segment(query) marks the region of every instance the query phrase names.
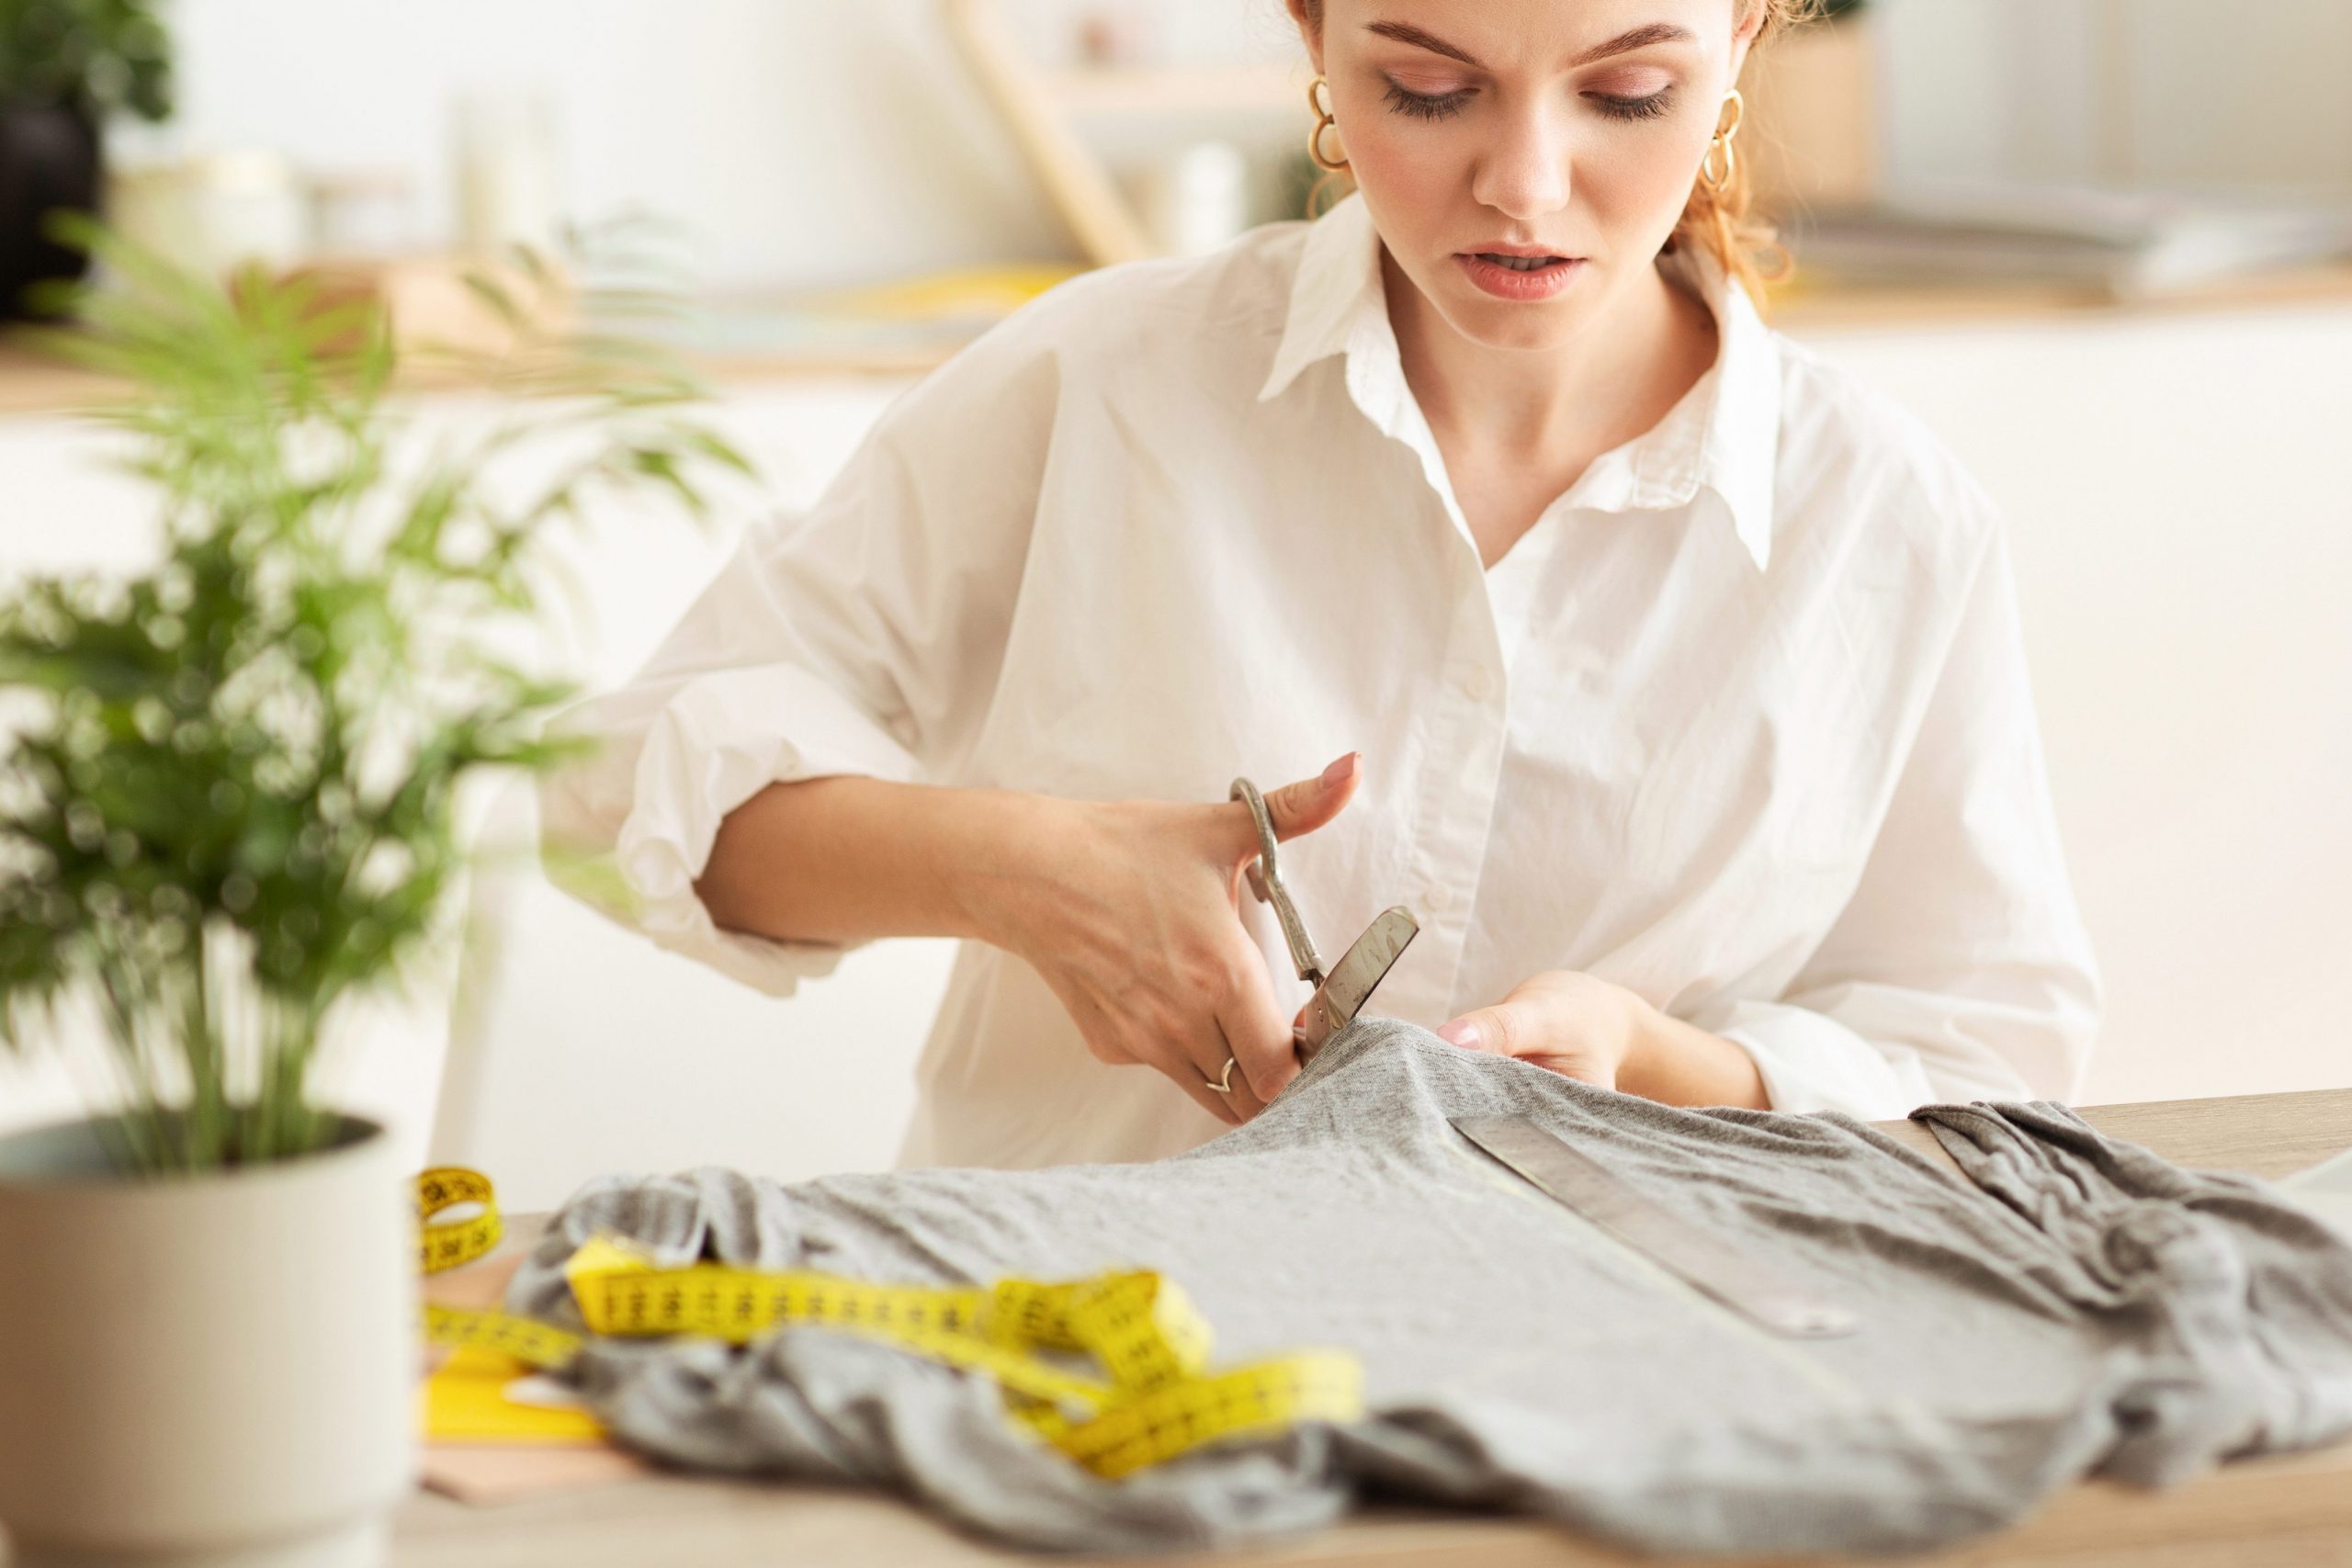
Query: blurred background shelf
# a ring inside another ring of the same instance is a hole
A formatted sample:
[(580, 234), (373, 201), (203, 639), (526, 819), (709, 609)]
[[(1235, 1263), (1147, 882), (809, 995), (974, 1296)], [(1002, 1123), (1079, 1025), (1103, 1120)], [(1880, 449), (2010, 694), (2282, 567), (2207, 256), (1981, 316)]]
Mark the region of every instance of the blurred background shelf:
[[(2333, 305), (2352, 309), (2352, 258), (2209, 282), (2164, 296), (2120, 303), (2096, 288), (2049, 284), (1867, 284), (1799, 272), (1792, 283), (1770, 289), (1770, 324), (1793, 335), (1883, 330), (1906, 331), (2054, 321), (2117, 321)], [(987, 310), (929, 318), (913, 311), (862, 317), (780, 299), (742, 296), (714, 304), (681, 346), (692, 367), (719, 385), (797, 378), (913, 377), (943, 364), (995, 319)], [(0, 339), (0, 415), (51, 414), (106, 399), (113, 389), (106, 378)], [(1030, 276), (1039, 288), (1078, 269), (1046, 267)]]

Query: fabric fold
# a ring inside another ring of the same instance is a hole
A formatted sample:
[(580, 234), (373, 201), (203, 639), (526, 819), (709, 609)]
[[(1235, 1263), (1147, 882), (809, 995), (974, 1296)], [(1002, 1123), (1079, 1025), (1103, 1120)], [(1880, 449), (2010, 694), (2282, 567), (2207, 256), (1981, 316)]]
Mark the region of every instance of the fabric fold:
[[(2046, 1102), (1928, 1107), (1919, 1112), (1967, 1179), (1843, 1113), (1674, 1109), (1453, 1045), (1411, 1024), (1364, 1020), (1340, 1032), (1259, 1119), (1194, 1150), (1156, 1162), (1023, 1170), (933, 1169), (780, 1184), (718, 1169), (589, 1182), (560, 1212), (509, 1292), (516, 1310), (570, 1317), (563, 1263), (592, 1235), (617, 1232), (677, 1265), (703, 1258), (912, 1284), (1069, 1279), (1141, 1266), (1177, 1280), (1216, 1328), (1216, 1367), (1316, 1346), (1351, 1351), (1364, 1369), (1366, 1416), (1197, 1450), (1114, 1483), (1098, 1480), (1007, 1416), (993, 1383), (895, 1348), (813, 1327), (787, 1327), (740, 1349), (706, 1342), (593, 1342), (577, 1372), (591, 1404), (622, 1441), (675, 1464), (878, 1484), (983, 1535), (1039, 1549), (1136, 1552), (1224, 1546), (1329, 1522), (1366, 1494), (1538, 1515), (1622, 1545), (1661, 1553), (1925, 1551), (2005, 1527), (2086, 1474), (2165, 1485), (2234, 1455), (2311, 1446), (2352, 1429), (2352, 1246), (2260, 1181), (2185, 1171)], [(1453, 1131), (1454, 1116), (1524, 1114), (1690, 1225), (1789, 1264), (1863, 1325), (1843, 1339), (1775, 1338), (1529, 1186)]]

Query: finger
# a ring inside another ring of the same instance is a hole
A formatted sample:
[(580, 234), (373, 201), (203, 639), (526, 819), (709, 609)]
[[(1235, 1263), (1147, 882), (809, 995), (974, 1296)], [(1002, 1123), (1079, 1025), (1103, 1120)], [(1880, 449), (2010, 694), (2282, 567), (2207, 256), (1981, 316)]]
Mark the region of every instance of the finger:
[[(1201, 1076), (1187, 1055), (1170, 1048), (1158, 1034), (1136, 1034), (1130, 1020), (1115, 1019), (1109, 1011), (1083, 994), (1073, 994), (1061, 999), (1091, 1056), (1112, 1066), (1148, 1066), (1171, 1078), (1208, 1112), (1228, 1125), (1238, 1125), (1243, 1118), (1230, 1101), (1231, 1096), (1218, 1094)], [(1239, 1089), (1242, 1075), (1237, 1067), (1234, 1080)], [(1217, 1063), (1221, 1073), (1224, 1058), (1220, 1051)]]
[[(1221, 1077), (1227, 1081), (1229, 1088), (1218, 1097), (1234, 1109), (1239, 1121), (1246, 1122), (1264, 1109), (1264, 1100), (1253, 1087), (1248, 1062), (1225, 1032), (1221, 1020), (1212, 1020), (1209, 1034), (1203, 1037), (1203, 1051), (1213, 1057), (1213, 1064), (1202, 1066), (1201, 1070), (1212, 1087)], [(1228, 1059), (1234, 1064), (1229, 1075), (1226, 1072)]]
[(1233, 1089), (1229, 1092), (1221, 1092), (1216, 1089), (1214, 1078), (1203, 1076), (1195, 1066), (1188, 1061), (1175, 1069), (1188, 1079), (1187, 1087), (1198, 1101), (1228, 1125), (1238, 1126), (1246, 1121), (1249, 1113), (1238, 1101), (1245, 1091), (1243, 1078), (1237, 1068), (1233, 1077)]
[[(1211, 1026), (1205, 1038), (1198, 1036), (1183, 1041), (1162, 1040), (1156, 1042), (1148, 1063), (1181, 1087), (1199, 1103), (1227, 1123), (1238, 1126), (1244, 1118), (1242, 1106), (1236, 1102), (1248, 1093), (1244, 1075), (1238, 1066), (1232, 1076), (1230, 1092), (1220, 1092), (1215, 1086), (1223, 1074), (1227, 1055), (1220, 1034)], [(1203, 1059), (1214, 1055), (1216, 1067), (1211, 1071)]]
[(1283, 1024), (1263, 955), (1252, 942), (1244, 942), (1245, 951), (1236, 956), (1234, 984), (1217, 1021), (1239, 1066), (1237, 1077), (1246, 1076), (1259, 1102), (1271, 1102), (1299, 1071), (1291, 1028)]
[[(1264, 795), (1268, 814), (1277, 840), (1283, 841), (1324, 826), (1344, 809), (1355, 792), (1362, 774), (1361, 753), (1352, 751), (1335, 761), (1320, 776), (1287, 784)], [(1253, 818), (1246, 802), (1235, 800), (1226, 807), (1227, 819), (1234, 825), (1236, 858), (1245, 862), (1259, 852), (1260, 847)]]
[(1217, 1093), (1212, 1081), (1203, 1078), (1194, 1066), (1187, 1058), (1177, 1058), (1150, 1064), (1172, 1080), (1208, 1112), (1228, 1125), (1240, 1125), (1241, 1116), (1230, 1101), (1230, 1097)]
[(1450, 1043), (1465, 1049), (1506, 1056), (1520, 1055), (1526, 1047), (1530, 1031), (1525, 1007), (1506, 1002), (1464, 1014), (1438, 1027), (1435, 1032)]

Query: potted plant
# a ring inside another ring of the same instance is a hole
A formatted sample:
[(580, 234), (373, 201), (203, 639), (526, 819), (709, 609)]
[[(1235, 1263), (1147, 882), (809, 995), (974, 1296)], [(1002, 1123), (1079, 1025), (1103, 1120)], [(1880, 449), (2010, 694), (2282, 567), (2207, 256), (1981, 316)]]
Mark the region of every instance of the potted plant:
[[(548, 536), (601, 492), (651, 487), (699, 514), (707, 477), (744, 460), (687, 412), (698, 389), (637, 340), (600, 330), (608, 303), (640, 291), (569, 292), (552, 269), (524, 257), (532, 297), (570, 298), (583, 329), (559, 343), (537, 324), (563, 315), (478, 280), (514, 332), (491, 384), (537, 398), (485, 432), (425, 446), (395, 388), (395, 349), (380, 309), (247, 272), (225, 290), (84, 226), (78, 231), (124, 285), (88, 298), (86, 333), (52, 334), (62, 350), (128, 381), (133, 395), (106, 411), (158, 499), (158, 548), (143, 572), (28, 579), (0, 591), (0, 1041), (64, 1051), (96, 1093), (85, 1120), (0, 1138), (0, 1511), (23, 1568), (48, 1561), (297, 1564), (367, 1562), (410, 1475), (416, 1226), (382, 1129), (320, 1102), (311, 1069), (354, 1001), (399, 982), (445, 942), (453, 883), (470, 858), (457, 805), (469, 781), (550, 765), (566, 752), (535, 729), (570, 688), (534, 668), (527, 637), (547, 585)], [(503, 464), (550, 443), (560, 471), (524, 488)]]
[(116, 112), (160, 122), (172, 113), (173, 71), (169, 35), (155, 14), (155, 0), (0, 0), (0, 321), (28, 315), (28, 290), (45, 280), (79, 278), (85, 257), (81, 251), (52, 239), (42, 227), (45, 215), (53, 210), (95, 214), (100, 203), (103, 122)]

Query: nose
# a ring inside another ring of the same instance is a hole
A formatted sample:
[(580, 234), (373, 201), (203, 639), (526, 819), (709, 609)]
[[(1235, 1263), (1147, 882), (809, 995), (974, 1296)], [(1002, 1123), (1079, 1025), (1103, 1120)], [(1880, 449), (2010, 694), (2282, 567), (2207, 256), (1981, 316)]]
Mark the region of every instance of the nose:
[(1472, 196), (1482, 204), (1516, 220), (1531, 220), (1557, 211), (1567, 204), (1570, 192), (1570, 154), (1568, 131), (1541, 102), (1528, 105), (1509, 117), (1499, 127), (1496, 138), (1483, 152), (1473, 172)]

